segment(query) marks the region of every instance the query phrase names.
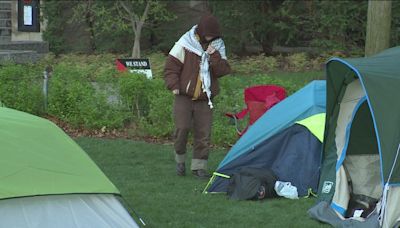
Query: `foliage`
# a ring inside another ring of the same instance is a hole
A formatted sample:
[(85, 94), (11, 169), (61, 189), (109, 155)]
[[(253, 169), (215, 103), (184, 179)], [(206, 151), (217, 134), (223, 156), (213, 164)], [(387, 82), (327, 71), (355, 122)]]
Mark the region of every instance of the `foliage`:
[[(99, 55), (61, 55), (57, 58), (51, 54), (35, 65), (5, 65), (0, 68), (0, 99), (6, 106), (39, 115), (43, 114), (42, 79), (43, 69), (47, 66), (52, 66), (53, 72), (49, 84), (48, 114), (69, 125), (73, 128), (99, 130), (112, 129), (126, 130), (130, 136), (166, 138), (171, 138), (174, 127), (172, 115), (173, 94), (165, 88), (163, 77), (164, 55), (156, 52), (148, 54), (153, 71), (153, 79), (149, 80), (142, 75), (125, 72), (118, 72), (115, 68), (115, 59), (119, 57), (111, 54)], [(234, 143), (237, 139), (235, 128), (224, 114), (228, 112), (233, 113), (240, 111), (245, 107), (243, 99), (243, 90), (247, 87), (260, 84), (275, 84), (283, 86), (290, 94), (302, 87), (311, 80), (322, 78), (322, 72), (288, 73), (277, 72), (281, 69), (294, 72), (312, 69), (311, 63), (322, 61), (322, 59), (310, 59), (303, 54), (287, 56), (267, 57), (263, 55), (241, 59), (235, 58), (230, 62), (235, 71), (234, 74), (220, 78), (221, 93), (214, 100), (212, 143), (216, 145), (226, 146)], [(240, 122), (240, 128), (244, 128), (247, 123), (247, 119)]]
[(91, 41), (92, 51), (96, 50), (96, 41), (105, 35), (110, 38), (120, 36), (125, 36), (130, 37), (134, 44), (132, 52), (132, 56), (136, 58), (140, 58), (140, 40), (142, 33), (142, 29), (145, 24), (149, 29), (156, 24), (164, 21), (168, 21), (174, 19), (174, 15), (170, 12), (166, 10), (166, 3), (157, 1), (143, 0), (110, 1), (92, 0), (87, 0), (83, 1), (79, 1), (73, 9), (74, 13), (69, 23), (86, 23), (91, 36)]
[(148, 95), (149, 99), (149, 112), (147, 116), (141, 122), (141, 129), (145, 130), (146, 134), (156, 137), (165, 137), (167, 138), (171, 136), (171, 132), (173, 128), (172, 110), (173, 102), (173, 95), (169, 91), (165, 89), (164, 82), (162, 79), (154, 79), (152, 82), (151, 91)]
[(49, 98), (49, 114), (56, 116), (62, 120), (67, 122), (75, 127), (98, 128), (106, 127), (111, 128), (121, 127), (124, 119), (127, 118), (127, 113), (123, 110), (119, 110), (118, 104), (111, 104), (106, 100), (110, 95), (110, 89), (100, 89), (102, 85), (97, 85), (87, 79), (87, 69), (80, 69), (67, 63), (61, 63), (55, 67), (50, 83)]
[(233, 71), (237, 74), (244, 75), (258, 73), (267, 73), (275, 71), (278, 69), (280, 60), (278, 58), (261, 54), (262, 55), (240, 58), (234, 57), (230, 60), (232, 68)]
[[(208, 4), (213, 12), (219, 17), (229, 53), (234, 53), (240, 55), (250, 54), (259, 51), (259, 47), (263, 47), (262, 52), (267, 55), (278, 54), (273, 51), (275, 46), (303, 47), (313, 47), (323, 51), (331, 51), (340, 50), (349, 54), (362, 52), (364, 48), (367, 16), (367, 1), (363, 0), (329, 1), (309, 0), (295, 1), (286, 0), (246, 1), (209, 1)], [(50, 49), (57, 54), (75, 50), (98, 52), (128, 53), (130, 48), (134, 41), (135, 34), (130, 23), (123, 19), (126, 15), (124, 10), (117, 1), (89, 0), (80, 1), (76, 0), (67, 1), (49, 0), (44, 2), (43, 7), (44, 17), (47, 21), (47, 26), (43, 36), (50, 44)], [(147, 49), (161, 48), (165, 53), (189, 26), (184, 18), (194, 15), (183, 15), (181, 8), (190, 6), (177, 2), (151, 1), (152, 6), (142, 32), (142, 48)], [(392, 1), (392, 22), (391, 43), (392, 47), (400, 43), (400, 2)], [(76, 41), (74, 45), (68, 40), (73, 39), (65, 30), (71, 27), (78, 31), (85, 30), (85, 36)], [(134, 12), (140, 16), (143, 11), (147, 1), (141, 0), (135, 2)], [(174, 13), (181, 17), (172, 23), (170, 22), (175, 18)], [(171, 8), (175, 11), (167, 11)], [(132, 1), (123, 1), (129, 3)]]
[[(229, 60), (231, 64), (234, 73), (240, 75), (247, 75), (262, 74), (280, 71), (296, 72), (322, 70), (323, 64), (332, 56), (345, 57), (347, 56), (342, 54), (344, 53), (337, 52), (333, 53), (322, 53), (318, 56), (313, 58), (305, 53), (296, 53), (289, 55), (285, 56), (281, 55), (273, 56), (267, 56), (263, 54), (256, 56), (257, 55), (242, 58), (234, 57)], [(358, 54), (354, 56), (361, 56)]]
[(212, 2), (213, 12), (220, 18), (221, 22), (224, 26), (224, 32), (226, 35), (227, 43), (238, 44), (230, 48), (234, 51), (244, 51), (247, 45), (254, 43), (254, 41), (261, 45), (265, 54), (271, 55), (273, 50), (273, 46), (278, 45), (291, 45), (296, 44), (304, 26), (307, 21), (307, 17), (302, 16), (305, 12), (304, 7), (306, 3), (299, 3), (295, 1), (283, 1), (285, 0), (275, 1), (270, 0), (268, 1), (230, 1), (229, 3), (225, 1), (216, 1)]
[(365, 41), (365, 36), (367, 16), (367, 1), (340, 1), (336, 2), (322, 1), (315, 1), (313, 4), (311, 25), (307, 31), (317, 39), (312, 40), (311, 44), (319, 46), (323, 48), (340, 49), (344, 50), (358, 47), (363, 49)]
[(163, 78), (163, 75), (165, 63), (165, 56), (163, 53), (159, 52), (153, 52), (149, 53), (146, 53), (146, 56), (149, 58), (153, 76), (155, 78)]
[(236, 45), (230, 47), (234, 52), (244, 51), (246, 45), (250, 45), (256, 41), (262, 46), (265, 54), (272, 54), (273, 46), (313, 46), (325, 49), (340, 49), (344, 50), (358, 48), (363, 48), (365, 37), (366, 16), (367, 2), (365, 1), (325, 1), (290, 1), (286, 0), (274, 1), (270, 0), (268, 1), (252, 1), (248, 2), (236, 1), (227, 2), (225, 1), (216, 1), (212, 2), (213, 11), (220, 19), (224, 26), (227, 43)]
[(392, 26), (391, 38), (391, 42), (392, 46), (396, 46), (400, 45), (400, 1), (392, 1), (392, 21), (391, 28)]
[(287, 64), (285, 67), (287, 70), (292, 71), (302, 71), (306, 70), (306, 66), (308, 65), (309, 61), (308, 57), (306, 53), (296, 53), (292, 55), (291, 55), (286, 58), (287, 60)]
[(4, 106), (35, 114), (41, 114), (43, 111), (44, 103), (42, 90), (43, 86), (43, 74), (40, 68), (36, 67), (32, 65), (18, 65), (9, 64), (1, 66), (0, 71), (0, 100)]
[(127, 72), (120, 76), (118, 81), (119, 91), (120, 97), (121, 95), (123, 105), (127, 107), (133, 115), (140, 119), (142, 117), (148, 114), (149, 109), (148, 104), (149, 106), (149, 100), (147, 94), (149, 94), (149, 91), (152, 91), (150, 80), (145, 77), (145, 75), (139, 74), (134, 74)]
[(63, 35), (63, 31), (65, 26), (66, 21), (65, 18), (61, 17), (63, 10), (69, 7), (69, 3), (70, 4), (74, 2), (72, 1), (46, 0), (42, 7), (43, 12), (43, 16), (42, 21), (45, 20), (47, 21), (46, 25), (46, 29), (44, 30), (43, 35), (44, 40), (48, 41), (50, 50), (51, 51), (56, 54), (59, 54), (66, 51), (64, 43), (65, 39)]

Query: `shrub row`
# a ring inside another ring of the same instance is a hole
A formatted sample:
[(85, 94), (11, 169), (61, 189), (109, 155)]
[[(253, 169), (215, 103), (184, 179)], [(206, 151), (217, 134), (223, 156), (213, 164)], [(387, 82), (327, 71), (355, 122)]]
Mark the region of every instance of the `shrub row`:
[[(165, 88), (162, 73), (164, 58), (161, 54), (150, 54), (154, 79), (148, 80), (143, 75), (118, 72), (114, 66), (114, 60), (116, 56), (108, 55), (100, 56), (64, 56), (57, 59), (51, 56), (36, 65), (4, 65), (0, 67), (0, 100), (5, 106), (43, 116), (47, 114), (67, 123), (74, 128), (111, 130), (118, 129), (129, 129), (132, 134), (136, 136), (167, 138), (171, 136), (173, 129), (172, 113), (173, 95)], [(232, 144), (237, 138), (234, 126), (231, 126), (228, 118), (223, 115), (227, 112), (238, 112), (245, 106), (243, 100), (243, 90), (247, 87), (260, 84), (275, 84), (285, 87), (290, 94), (303, 86), (307, 82), (289, 80), (272, 75), (262, 74), (258, 68), (263, 66), (276, 67), (275, 62), (267, 57), (258, 57), (253, 60), (247, 58), (244, 62), (232, 62), (237, 73), (221, 79), (221, 93), (214, 101), (213, 143), (219, 145)], [(43, 81), (43, 69), (48, 65), (52, 65), (53, 72), (49, 82), (48, 103), (47, 110), (44, 110)], [(242, 124), (243, 128), (246, 120)]]

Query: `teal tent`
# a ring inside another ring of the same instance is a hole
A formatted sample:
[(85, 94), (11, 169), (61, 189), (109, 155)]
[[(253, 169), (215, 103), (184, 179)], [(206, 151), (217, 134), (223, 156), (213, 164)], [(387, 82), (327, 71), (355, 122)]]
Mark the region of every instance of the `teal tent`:
[[(320, 220), (334, 224), (348, 223), (350, 219), (354, 224), (354, 217), (360, 217), (360, 214), (349, 213), (356, 209), (360, 212), (360, 208), (355, 208), (350, 202), (355, 198), (361, 196), (379, 201), (378, 206), (380, 213), (371, 214), (367, 219), (361, 217), (364, 222), (379, 224), (385, 227), (392, 227), (400, 223), (400, 161), (399, 157), (400, 141), (400, 83), (400, 47), (395, 47), (384, 51), (376, 55), (366, 58), (343, 59), (335, 58), (329, 60), (326, 67), (327, 83), (327, 99), (326, 122), (323, 150), (323, 164), (319, 187), (319, 196), (321, 201), (310, 211), (311, 216)], [(327, 219), (332, 213), (337, 215), (337, 218), (331, 217)]]
[[(229, 178), (244, 167), (270, 169), (275, 173), (279, 180), (291, 182), (296, 186), (300, 196), (304, 196), (310, 193), (310, 191), (316, 192), (318, 187), (321, 147), (320, 137), (316, 132), (323, 130), (324, 123), (322, 120), (323, 115), (317, 115), (325, 113), (325, 106), (326, 82), (322, 80), (317, 80), (311, 82), (295, 93), (281, 101), (261, 116), (236, 143), (231, 149), (219, 165), (205, 188), (204, 193), (211, 192), (226, 192), (229, 184)], [(307, 121), (305, 121), (315, 115), (318, 117)], [(317, 122), (315, 126), (311, 123)]]
[(137, 227), (137, 225), (115, 196), (120, 194), (118, 190), (89, 157), (74, 141), (52, 122), (29, 114), (0, 106), (0, 227)]

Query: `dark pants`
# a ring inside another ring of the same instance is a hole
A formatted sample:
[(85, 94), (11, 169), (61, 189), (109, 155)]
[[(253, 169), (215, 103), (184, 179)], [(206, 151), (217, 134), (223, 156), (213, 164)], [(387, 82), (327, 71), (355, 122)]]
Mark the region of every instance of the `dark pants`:
[[(174, 103), (175, 138), (175, 144), (174, 142), (175, 151), (178, 156), (186, 154), (186, 146), (190, 130), (193, 129), (194, 142), (192, 166), (192, 170), (197, 169), (206, 169), (206, 163), (208, 159), (211, 130), (212, 120), (212, 110), (208, 105), (208, 101), (193, 101), (190, 97), (182, 95), (176, 95)], [(197, 164), (193, 164), (194, 161)]]

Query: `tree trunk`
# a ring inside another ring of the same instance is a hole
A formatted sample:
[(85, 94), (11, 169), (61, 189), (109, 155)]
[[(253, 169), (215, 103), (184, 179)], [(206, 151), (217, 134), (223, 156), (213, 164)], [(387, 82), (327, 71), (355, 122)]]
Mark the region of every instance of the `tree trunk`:
[(392, 1), (383, 1), (369, 0), (368, 5), (367, 31), (366, 33), (365, 56), (370, 56), (390, 47), (390, 39), (391, 19), (391, 15)]
[(135, 101), (136, 108), (137, 112), (137, 116), (139, 120), (141, 119), (141, 115), (139, 103), (139, 98), (136, 98)]
[(88, 18), (87, 21), (89, 29), (90, 35), (90, 52), (93, 53), (96, 51), (95, 35), (94, 22), (91, 18)]
[(96, 50), (95, 37), (94, 20), (94, 16), (92, 10), (92, 1), (90, 0), (88, 0), (86, 4), (86, 14), (85, 16), (86, 22), (89, 28), (90, 38), (89, 43), (90, 41), (90, 53), (94, 53)]
[(132, 50), (132, 58), (139, 58), (141, 57), (140, 48), (140, 40), (142, 27), (143, 27), (142, 23), (138, 22), (138, 24), (135, 30), (134, 37), (134, 44)]
[(264, 40), (266, 41), (262, 41), (261, 44), (264, 54), (268, 56), (272, 56), (273, 54), (273, 46), (271, 40)]
[(272, 56), (274, 55), (273, 51), (273, 47), (275, 42), (275, 40), (277, 36), (273, 31), (268, 31), (261, 34), (260, 33), (261, 39), (260, 37), (260, 42), (263, 49), (264, 54), (268, 56)]
[(140, 58), (140, 45), (141, 31), (148, 14), (150, 5), (150, 0), (146, 0), (146, 6), (143, 13), (141, 17), (140, 17), (135, 13), (133, 9), (128, 7), (125, 3), (124, 1), (120, 1), (116, 2), (119, 3), (129, 16), (130, 17), (123, 17), (129, 19), (134, 33), (134, 44), (132, 50), (132, 58)]
[(142, 33), (142, 30), (144, 22), (136, 22), (132, 21), (132, 28), (135, 35), (135, 39), (133, 43), (132, 54), (132, 58), (136, 58), (136, 59), (140, 58), (140, 37)]
[(141, 57), (140, 48), (140, 32), (139, 34), (135, 34), (134, 43), (132, 50), (132, 58), (139, 58)]

